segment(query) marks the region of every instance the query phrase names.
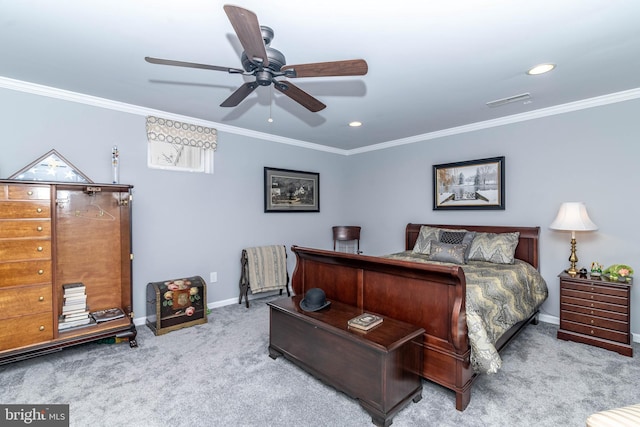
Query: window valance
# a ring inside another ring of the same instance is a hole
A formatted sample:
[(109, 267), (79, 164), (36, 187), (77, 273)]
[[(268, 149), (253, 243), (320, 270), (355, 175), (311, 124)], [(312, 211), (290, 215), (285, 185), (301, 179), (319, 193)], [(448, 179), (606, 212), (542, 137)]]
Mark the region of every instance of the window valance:
[(217, 131), (213, 128), (148, 115), (146, 122), (148, 145), (148, 166), (154, 168), (195, 172), (213, 173), (214, 153), (217, 148)]
[(146, 125), (147, 135), (149, 142), (154, 141), (185, 145), (206, 149), (217, 150), (217, 131), (213, 128), (166, 119), (153, 116), (148, 116)]

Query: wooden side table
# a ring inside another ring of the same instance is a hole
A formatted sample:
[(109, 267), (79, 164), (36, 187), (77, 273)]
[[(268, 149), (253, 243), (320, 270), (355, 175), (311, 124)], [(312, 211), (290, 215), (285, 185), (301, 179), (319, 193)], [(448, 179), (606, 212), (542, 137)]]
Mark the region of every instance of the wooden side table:
[(614, 351), (629, 357), (633, 357), (633, 349), (631, 344), (630, 319), (630, 293), (632, 281), (623, 282), (615, 281), (610, 281), (604, 278), (578, 275), (572, 276), (564, 272), (559, 275), (560, 281), (560, 328), (557, 333), (557, 338), (592, 345)]

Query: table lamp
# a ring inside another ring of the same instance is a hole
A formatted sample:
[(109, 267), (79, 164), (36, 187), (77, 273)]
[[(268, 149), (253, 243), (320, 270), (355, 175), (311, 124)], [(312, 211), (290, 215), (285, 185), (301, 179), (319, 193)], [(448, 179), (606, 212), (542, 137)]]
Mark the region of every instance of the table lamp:
[(576, 254), (576, 246), (575, 231), (590, 231), (598, 229), (597, 225), (592, 222), (588, 215), (584, 202), (563, 202), (560, 207), (557, 216), (550, 226), (552, 230), (571, 231), (571, 254), (569, 258), (571, 266), (566, 272), (573, 276), (577, 274), (576, 265), (578, 258)]

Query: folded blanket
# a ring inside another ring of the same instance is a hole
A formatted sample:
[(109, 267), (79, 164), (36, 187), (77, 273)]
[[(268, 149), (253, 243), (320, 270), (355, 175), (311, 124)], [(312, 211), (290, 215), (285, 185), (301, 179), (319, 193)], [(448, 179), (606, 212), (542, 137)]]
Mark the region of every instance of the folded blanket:
[(288, 280), (287, 274), (286, 255), (286, 251), (284, 245), (275, 245), (271, 246), (254, 247), (245, 249), (248, 262), (249, 285), (252, 293), (256, 293), (278, 289), (286, 288)]

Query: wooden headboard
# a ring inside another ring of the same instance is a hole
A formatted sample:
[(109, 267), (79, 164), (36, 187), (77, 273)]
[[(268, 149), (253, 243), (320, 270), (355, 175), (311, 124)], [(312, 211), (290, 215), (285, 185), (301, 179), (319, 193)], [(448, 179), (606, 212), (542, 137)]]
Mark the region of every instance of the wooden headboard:
[(539, 239), (540, 227), (497, 226), (488, 226), (450, 225), (418, 224), (409, 223), (406, 228), (406, 241), (405, 250), (411, 250), (414, 246), (419, 234), (422, 225), (433, 227), (451, 229), (465, 229), (471, 231), (493, 233), (497, 233), (520, 232), (519, 241), (515, 253), (515, 258), (522, 260), (529, 263), (539, 271), (539, 249), (538, 245)]

